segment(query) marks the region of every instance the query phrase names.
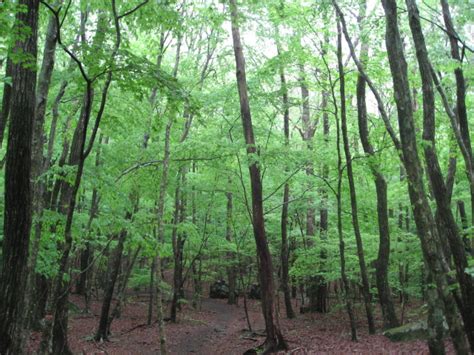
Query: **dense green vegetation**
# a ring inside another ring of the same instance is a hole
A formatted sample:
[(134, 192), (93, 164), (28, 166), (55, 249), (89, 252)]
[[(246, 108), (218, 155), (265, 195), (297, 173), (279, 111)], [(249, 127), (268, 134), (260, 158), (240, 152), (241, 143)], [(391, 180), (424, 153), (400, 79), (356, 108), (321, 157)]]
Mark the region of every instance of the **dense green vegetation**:
[[(0, 353), (21, 353), (30, 328), (43, 330), (42, 352), (67, 354), (68, 295), (73, 291), (85, 296), (86, 305), (99, 294), (104, 303), (95, 339), (107, 339), (111, 322), (120, 312), (126, 288), (150, 290), (150, 317), (158, 317), (163, 353), (167, 352), (163, 329), (169, 300), (172, 322), (184, 301), (183, 286), (194, 288), (187, 301), (198, 307), (206, 284), (225, 278), (233, 294), (244, 295), (252, 283), (260, 283), (267, 336), (264, 349), (270, 352), (287, 346), (275, 320), (275, 293), (287, 300), (285, 317), (296, 316), (289, 300), (297, 291), (307, 298), (308, 312), (328, 312), (327, 300), (337, 289), (348, 312), (354, 341), (358, 335), (351, 315), (354, 301), (364, 303), (370, 332), (374, 332), (372, 309), (381, 305), (385, 329), (403, 324), (403, 315), (394, 311), (394, 304), (421, 299), (429, 305), (430, 351), (442, 354), (445, 319), (457, 353), (467, 353), (474, 348), (474, 276), (472, 227), (474, 218), (474, 162), (471, 142), (473, 97), (470, 82), (473, 78), (472, 7), (462, 1), (402, 1), (396, 2), (272, 0), (260, 1), (213, 1), (19, 0), (0, 3), (0, 54), (2, 105), (0, 116), (2, 169), (1, 184), (2, 234), (0, 312)], [(51, 322), (41, 322), (49, 314)]]

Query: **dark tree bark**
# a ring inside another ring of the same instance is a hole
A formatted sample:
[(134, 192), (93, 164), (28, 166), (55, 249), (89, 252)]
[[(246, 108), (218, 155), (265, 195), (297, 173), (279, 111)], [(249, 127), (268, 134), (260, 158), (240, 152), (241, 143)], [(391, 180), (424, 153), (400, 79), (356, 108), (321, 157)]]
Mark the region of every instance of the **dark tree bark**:
[(29, 29), (29, 35), (15, 43), (13, 51), (28, 55), (27, 61), (12, 64), (12, 84), (9, 133), (6, 160), (5, 175), (3, 259), (2, 272), (0, 280), (0, 354), (14, 354), (23, 353), (24, 340), (22, 336), (24, 297), (24, 289), (26, 285), (29, 242), (32, 219), (32, 207), (30, 179), (31, 175), (32, 139), (36, 96), (35, 98), (36, 75), (35, 66), (37, 54), (38, 11), (39, 0), (23, 0), (18, 3), (24, 6), (26, 11), (19, 11), (16, 16), (16, 24), (17, 30)]
[(467, 257), (462, 239), (457, 226), (450, 204), (450, 197), (446, 186), (437, 155), (435, 141), (435, 103), (434, 90), (430, 64), (420, 21), (418, 9), (414, 0), (406, 0), (409, 16), (409, 22), (416, 50), (420, 74), (422, 80), (423, 100), (423, 128), (424, 152), (427, 170), (433, 194), (435, 198), (438, 210), (439, 223), (441, 227), (439, 232), (444, 232), (448, 240), (450, 249), (456, 269), (456, 275), (460, 286), (462, 302), (460, 312), (464, 322), (464, 327), (473, 352), (474, 350), (474, 280), (465, 270), (468, 266)]
[[(287, 318), (290, 319), (296, 317), (291, 303), (291, 297), (289, 283), (289, 256), (288, 233), (288, 214), (289, 194), (290, 188), (288, 182), (286, 182), (284, 188), (281, 217), (281, 285), (284, 295), (284, 299)], [(290, 119), (289, 112), (289, 107), (288, 90), (286, 85), (286, 81), (283, 64), (280, 64), (280, 77), (282, 93), (283, 115), (285, 147), (289, 147), (289, 123)], [(288, 172), (288, 167), (285, 167), (285, 171)], [(281, 50), (277, 48), (279, 55)]]
[[(338, 58), (338, 66), (340, 89), (341, 126), (342, 137), (346, 163), (347, 176), (349, 185), (353, 228), (356, 240), (357, 249), (360, 271), (362, 282), (362, 290), (370, 335), (375, 333), (375, 327), (371, 302), (371, 298), (369, 281), (363, 246), (358, 217), (357, 201), (355, 185), (352, 167), (352, 160), (347, 129), (346, 105), (345, 88), (345, 76), (342, 58), (342, 46), (338, 44), (338, 50), (337, 54)], [(338, 38), (341, 38), (340, 26), (338, 26)]]
[(261, 302), (262, 310), (265, 322), (266, 335), (266, 339), (263, 345), (265, 353), (274, 352), (288, 347), (278, 326), (277, 315), (274, 302), (274, 289), (272, 260), (265, 233), (262, 187), (260, 168), (254, 157), (257, 153), (247, 89), (247, 83), (245, 69), (245, 64), (240, 36), (239, 23), (236, 0), (229, 0), (231, 13), (232, 31), (233, 44), (236, 64), (236, 73), (237, 83), (240, 101), (241, 117), (245, 141), (247, 145), (247, 154), (252, 162), (249, 162), (249, 168), (252, 196), (252, 222), (259, 263), (259, 275), (262, 299)]
[[(377, 202), (377, 213), (379, 233), (379, 241), (378, 258), (376, 262), (376, 281), (384, 322), (384, 328), (393, 328), (399, 325), (394, 306), (388, 281), (388, 273), (390, 249), (390, 238), (388, 208), (387, 191), (387, 183), (377, 164), (373, 162), (375, 155), (374, 149), (369, 139), (366, 100), (366, 81), (360, 73), (357, 79), (357, 106), (359, 133), (362, 145), (365, 153), (369, 158), (369, 164), (374, 180), (376, 190)], [(368, 57), (368, 45), (367, 41), (363, 36), (362, 40), (360, 56), (361, 63), (365, 64)], [(359, 21), (366, 18), (366, 1), (362, 1), (360, 6)], [(359, 25), (362, 33), (362, 24)]]
[[(419, 238), (421, 242), (424, 257), (437, 288), (437, 294), (444, 304), (446, 317), (450, 330), (451, 337), (457, 352), (463, 354), (467, 354), (469, 350), (461, 322), (458, 316), (458, 311), (452, 295), (448, 288), (447, 271), (449, 271), (443, 252), (435, 223), (424, 188), (421, 165), (416, 140), (416, 131), (414, 123), (411, 93), (409, 86), (406, 61), (404, 55), (401, 37), (398, 27), (396, 0), (382, 0), (385, 13), (386, 25), (386, 45), (394, 87), (404, 164), (409, 182), (408, 187)], [(434, 305), (436, 300), (429, 297), (427, 301)], [(436, 319), (437, 323), (442, 323), (443, 319)]]

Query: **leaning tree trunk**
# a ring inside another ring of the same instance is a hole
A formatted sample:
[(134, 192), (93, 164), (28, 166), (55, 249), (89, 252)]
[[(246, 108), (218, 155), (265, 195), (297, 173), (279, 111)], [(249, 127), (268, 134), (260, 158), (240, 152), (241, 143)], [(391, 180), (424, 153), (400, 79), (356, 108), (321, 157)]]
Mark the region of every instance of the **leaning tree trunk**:
[(252, 196), (252, 221), (259, 262), (259, 274), (262, 300), (261, 305), (265, 322), (266, 338), (264, 345), (264, 352), (273, 352), (283, 349), (287, 350), (287, 345), (279, 328), (276, 310), (274, 302), (274, 290), (272, 260), (265, 233), (263, 203), (262, 184), (259, 164), (255, 160), (255, 156), (257, 152), (253, 130), (251, 114), (247, 90), (247, 85), (245, 69), (245, 64), (240, 36), (239, 23), (236, 1), (230, 0), (233, 44), (236, 64), (236, 73), (237, 83), (240, 101), (241, 117), (245, 141), (247, 145), (247, 154), (249, 158), (249, 168)]
[(420, 21), (418, 9), (414, 0), (406, 0), (409, 16), (410, 26), (414, 42), (422, 81), (423, 97), (423, 139), (426, 144), (423, 145), (427, 169), (432, 190), (438, 209), (439, 222), (442, 226), (441, 230), (447, 237), (456, 269), (456, 275), (460, 286), (462, 303), (460, 309), (464, 323), (464, 327), (473, 352), (474, 350), (474, 279), (465, 271), (468, 266), (468, 261), (463, 242), (450, 205), (450, 198), (438, 160), (435, 143), (435, 103), (433, 81), (431, 74), (431, 68)]
[[(347, 128), (345, 88), (345, 77), (342, 59), (342, 46), (338, 45), (338, 49), (337, 53), (339, 74), (340, 92), (341, 124), (341, 128), (346, 164), (347, 175), (349, 186), (352, 217), (352, 221), (356, 242), (360, 271), (362, 282), (362, 290), (368, 323), (369, 333), (374, 335), (375, 331), (375, 327), (371, 302), (370, 288), (363, 246), (358, 217), (357, 200), (352, 165), (352, 160), (349, 143)], [(338, 38), (341, 38), (341, 33), (338, 33)], [(338, 26), (338, 31), (341, 31), (340, 26)]]
[(29, 35), (15, 43), (13, 51), (28, 55), (28, 65), (23, 61), (12, 64), (12, 90), (10, 114), (10, 124), (6, 160), (5, 177), (3, 259), (0, 282), (0, 349), (1, 354), (17, 354), (23, 352), (24, 340), (22, 336), (22, 327), (24, 303), (24, 290), (27, 278), (26, 272), (28, 259), (29, 241), (32, 220), (31, 191), (30, 176), (31, 178), (32, 137), (35, 112), (35, 98), (36, 74), (35, 67), (37, 51), (38, 10), (39, 0), (23, 0), (18, 3), (25, 7), (25, 11), (19, 11), (16, 16), (15, 28), (24, 32), (27, 27)]
[[(394, 306), (388, 281), (388, 273), (390, 249), (390, 238), (388, 208), (387, 191), (387, 183), (377, 164), (372, 162), (375, 156), (375, 152), (369, 138), (367, 119), (366, 94), (366, 82), (360, 73), (357, 80), (357, 106), (359, 133), (364, 152), (368, 155), (370, 169), (374, 178), (377, 200), (377, 213), (379, 233), (379, 244), (378, 257), (376, 263), (376, 280), (377, 288), (384, 321), (384, 328), (390, 328), (397, 327), (399, 323), (396, 315)], [(366, 64), (368, 56), (368, 45), (363, 35), (362, 38), (360, 57), (361, 62)], [(360, 7), (359, 21), (365, 19), (366, 13), (366, 1), (362, 1)], [(360, 24), (360, 29), (362, 34), (362, 24)]]
[[(426, 263), (436, 285), (438, 297), (442, 300), (445, 308), (445, 314), (450, 330), (450, 334), (457, 352), (466, 355), (469, 351), (462, 325), (454, 299), (448, 287), (447, 273), (449, 269), (443, 254), (443, 250), (440, 244), (440, 240), (424, 188), (421, 163), (418, 155), (418, 151), (411, 96), (408, 79), (407, 69), (400, 32), (398, 26), (396, 0), (382, 0), (385, 13), (386, 25), (386, 45), (395, 93), (395, 100), (397, 108), (402, 153), (408, 181), (409, 193), (418, 233)], [(429, 297), (428, 301), (434, 304), (436, 300)], [(439, 319), (435, 322), (443, 322), (443, 319)]]

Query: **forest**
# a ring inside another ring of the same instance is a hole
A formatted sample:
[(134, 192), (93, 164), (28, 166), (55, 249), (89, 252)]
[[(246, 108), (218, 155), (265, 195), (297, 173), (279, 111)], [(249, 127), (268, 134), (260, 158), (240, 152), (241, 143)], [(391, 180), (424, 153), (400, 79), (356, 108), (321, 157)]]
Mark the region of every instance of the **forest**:
[(467, 0), (4, 0), (0, 2), (0, 198), (0, 354), (414, 354), (469, 354), (474, 352), (474, 159), (472, 145), (474, 91), (470, 83), (474, 78), (474, 6)]

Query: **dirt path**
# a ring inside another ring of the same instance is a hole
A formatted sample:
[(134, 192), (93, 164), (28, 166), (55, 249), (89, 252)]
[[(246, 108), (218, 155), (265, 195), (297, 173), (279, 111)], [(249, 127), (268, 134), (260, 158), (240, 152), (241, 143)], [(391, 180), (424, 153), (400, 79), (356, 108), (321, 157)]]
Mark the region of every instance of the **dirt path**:
[[(206, 313), (206, 320), (196, 320), (196, 326), (189, 329), (182, 334), (175, 342), (175, 344), (170, 344), (170, 352), (176, 354), (186, 354), (190, 353), (203, 354), (208, 354), (211, 347), (214, 348), (219, 347), (220, 343), (232, 333), (236, 331), (240, 325), (240, 318), (242, 318), (242, 310), (234, 306), (228, 305), (225, 300), (207, 299), (203, 299), (200, 313)], [(188, 318), (183, 321), (194, 321)]]
[[(196, 310), (186, 303), (178, 316), (178, 323), (166, 323), (166, 334), (169, 353), (174, 355), (195, 354), (209, 355), (220, 354), (229, 355), (240, 354), (261, 344), (265, 338), (258, 335), (249, 335), (243, 331), (247, 326), (242, 306), (228, 306), (225, 300), (203, 299), (201, 310)], [(380, 333), (368, 336), (362, 306), (357, 309), (358, 319), (359, 341), (355, 343), (351, 341), (345, 312), (339, 309), (327, 314), (300, 315), (291, 321), (281, 317), (280, 325), (291, 350), (285, 354), (299, 355), (314, 354), (385, 354), (389, 353), (428, 354), (428, 349), (424, 341), (416, 341), (401, 343), (392, 343)], [(93, 302), (91, 314), (71, 314), (69, 325), (69, 343), (74, 354), (111, 354), (115, 355), (148, 354), (159, 354), (159, 339), (156, 324), (146, 326), (147, 302), (143, 299), (134, 299), (128, 303), (121, 318), (114, 321), (110, 341), (99, 343), (92, 340), (98, 324), (101, 304), (97, 301)], [(253, 329), (262, 334), (264, 326), (259, 303), (252, 300), (249, 304), (249, 313)], [(30, 340), (29, 353), (34, 353), (39, 344), (40, 333), (33, 333)], [(83, 305), (80, 297), (72, 296), (72, 301), (81, 309)], [(377, 312), (378, 326), (381, 330), (382, 321), (380, 316)], [(447, 354), (454, 353), (452, 345), (448, 344)]]

